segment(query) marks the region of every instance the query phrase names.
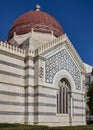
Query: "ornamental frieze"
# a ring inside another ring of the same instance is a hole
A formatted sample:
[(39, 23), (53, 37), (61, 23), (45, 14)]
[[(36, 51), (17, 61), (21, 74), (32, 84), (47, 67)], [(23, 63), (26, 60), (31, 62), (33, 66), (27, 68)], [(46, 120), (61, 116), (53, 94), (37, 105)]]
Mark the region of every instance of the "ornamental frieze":
[(44, 71), (43, 67), (40, 67), (39, 72), (39, 77), (42, 78), (43, 78), (43, 71)]
[(81, 78), (80, 73), (77, 67), (69, 55), (65, 49), (62, 50), (49, 58), (46, 60), (46, 68), (45, 73), (46, 71), (45, 75), (46, 79), (45, 79), (47, 83), (53, 83), (53, 80), (55, 75), (58, 71), (63, 70), (63, 69), (68, 71), (71, 75), (75, 82), (76, 88), (76, 89), (80, 90), (81, 88)]

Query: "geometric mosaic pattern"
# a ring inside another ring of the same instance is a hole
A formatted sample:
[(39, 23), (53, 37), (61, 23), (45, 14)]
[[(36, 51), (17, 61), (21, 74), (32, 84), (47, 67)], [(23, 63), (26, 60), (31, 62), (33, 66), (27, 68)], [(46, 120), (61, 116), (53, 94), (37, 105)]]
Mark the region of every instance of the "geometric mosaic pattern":
[(48, 83), (52, 83), (55, 75), (57, 72), (63, 69), (68, 71), (72, 76), (73, 80), (74, 79), (76, 87), (76, 89), (80, 90), (81, 88), (81, 82), (80, 73), (75, 64), (65, 49), (62, 50), (49, 58), (46, 60), (46, 74), (45, 72), (46, 76), (45, 75), (46, 79), (47, 84)]

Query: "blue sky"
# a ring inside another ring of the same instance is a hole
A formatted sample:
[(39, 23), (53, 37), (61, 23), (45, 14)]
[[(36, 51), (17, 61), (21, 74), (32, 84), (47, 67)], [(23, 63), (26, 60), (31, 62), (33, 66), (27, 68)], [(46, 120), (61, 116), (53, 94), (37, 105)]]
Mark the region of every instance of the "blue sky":
[(21, 15), (24, 14), (24, 13), (34, 9), (36, 4), (38, 4), (41, 6), (41, 10), (48, 13), (54, 17), (59, 22), (73, 44), (81, 58), (84, 62), (93, 66), (93, 0), (0, 0), (0, 40), (6, 41), (5, 40), (7, 39), (7, 35), (10, 28), (15, 20), (16, 19)]

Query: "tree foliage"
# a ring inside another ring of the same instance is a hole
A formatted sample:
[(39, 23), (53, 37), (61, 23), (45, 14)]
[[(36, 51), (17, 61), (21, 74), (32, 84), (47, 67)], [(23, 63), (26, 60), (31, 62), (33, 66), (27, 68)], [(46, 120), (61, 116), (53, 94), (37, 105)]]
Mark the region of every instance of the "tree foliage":
[(89, 87), (88, 90), (87, 95), (88, 99), (87, 103), (90, 111), (90, 115), (91, 113), (93, 116), (93, 82), (92, 82)]

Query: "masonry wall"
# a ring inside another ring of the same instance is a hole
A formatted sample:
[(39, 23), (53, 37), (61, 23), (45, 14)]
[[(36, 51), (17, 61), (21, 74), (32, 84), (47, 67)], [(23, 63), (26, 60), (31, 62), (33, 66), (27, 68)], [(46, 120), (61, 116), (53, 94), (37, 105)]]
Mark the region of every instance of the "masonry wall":
[(5, 123), (3, 122), (12, 123), (24, 123), (24, 111), (25, 113), (24, 102), (25, 104), (24, 99), (25, 95), (24, 90), (25, 83), (24, 66), (25, 68), (24, 59), (24, 54), (20, 56), (19, 55), (15, 55), (12, 51), (13, 50), (8, 51), (10, 50), (7, 51), (7, 47), (5, 52), (4, 48), (5, 49), (3, 46), (2, 50), (0, 47), (0, 122)]
[(84, 102), (85, 98), (84, 100), (84, 94), (82, 93), (74, 93), (72, 94), (73, 96), (73, 102), (72, 106), (73, 104), (72, 109), (72, 118), (73, 116), (72, 121), (72, 125), (85, 125), (86, 119), (85, 106), (85, 100)]
[[(33, 107), (34, 105), (33, 101), (34, 97), (33, 89), (34, 84), (34, 66), (33, 62), (28, 54), (29, 53), (25, 53), (25, 51), (17, 48), (8, 44), (4, 43), (0, 43), (0, 122), (5, 123), (3, 122), (12, 123), (28, 123), (30, 119), (30, 123), (33, 122), (33, 118), (32, 114), (34, 110)], [(27, 116), (30, 115), (29, 117)], [(31, 110), (32, 108), (32, 112)], [(30, 110), (30, 114), (29, 112)], [(31, 116), (31, 120), (30, 118)]]
[(38, 93), (36, 97), (35, 95), (35, 105), (36, 103), (35, 110), (35, 124), (47, 125), (51, 125), (51, 124), (53, 125), (56, 121), (56, 95), (55, 93), (56, 91), (50, 88), (46, 88), (46, 86), (39, 86), (35, 89), (35, 93)]
[(41, 125), (59, 126), (63, 126), (78, 125), (85, 125), (85, 118), (86, 120), (85, 112), (85, 108), (84, 95), (79, 93), (72, 92), (71, 95), (71, 101), (72, 99), (71, 105), (72, 105), (70, 109), (69, 107), (69, 113), (67, 114), (57, 114), (57, 101), (56, 97), (57, 89), (54, 89), (47, 86), (38, 86), (35, 90), (35, 91), (37, 94), (35, 97), (35, 122), (33, 123)]
[(25, 110), (24, 105), (25, 104), (24, 101), (24, 88), (20, 87), (15, 85), (15, 86), (13, 85), (0, 83), (0, 122), (5, 123), (24, 123), (24, 114)]
[[(52, 62), (49, 58), (51, 64), (49, 65), (44, 62), (46, 62), (46, 58), (42, 56), (40, 56), (34, 55), (33, 51), (29, 51), (25, 52), (24, 51), (14, 47), (7, 45), (1, 44), (0, 47), (0, 122), (15, 123), (22, 123), (33, 124), (48, 125), (52, 126), (65, 125), (81, 125), (85, 124), (85, 113), (84, 94), (82, 88), (83, 87), (81, 83), (82, 81), (81, 74), (80, 70), (76, 72), (79, 72), (79, 79), (80, 80), (75, 80), (78, 79), (73, 77), (77, 74), (74, 72), (73, 74), (73, 66), (74, 64), (74, 69), (77, 70), (77, 67), (72, 60), (72, 57), (68, 55), (67, 48), (65, 51), (65, 45), (62, 50), (62, 54), (63, 56), (65, 52), (65, 56), (63, 59), (64, 63), (63, 68), (59, 69), (58, 67), (57, 69), (58, 71), (52, 75), (50, 73), (50, 80), (46, 77), (45, 77), (47, 72), (48, 75), (50, 72), (49, 67), (51, 68), (51, 65), (53, 61), (52, 57)], [(57, 114), (57, 101), (56, 96), (58, 89), (58, 83), (61, 79), (62, 78), (67, 78), (67, 79), (70, 83), (72, 88), (71, 91), (71, 113), (67, 114)], [(77, 89), (78, 84), (77, 83), (76, 85), (77, 81), (81, 81), (79, 83), (79, 88)], [(68, 58), (70, 65), (68, 69), (67, 70), (68, 64)], [(60, 57), (54, 59), (58, 60), (59, 59), (60, 61)], [(50, 82), (51, 77), (52, 78), (52, 82), (50, 84)], [(53, 65), (52, 67), (52, 71), (54, 69)], [(46, 70), (46, 66), (47, 68), (49, 70)], [(47, 82), (48, 79), (49, 81)]]
[[(35, 102), (38, 103), (35, 107), (35, 123), (38, 124), (43, 125), (58, 126), (81, 125), (85, 125), (85, 108), (84, 93), (83, 89), (84, 87), (82, 82), (83, 82), (82, 76), (81, 73), (81, 69), (80, 71), (78, 64), (77, 66), (77, 61), (75, 64), (75, 59), (73, 59), (71, 52), (70, 52), (67, 47), (63, 47), (62, 50), (61, 49), (62, 45), (57, 51), (57, 55), (56, 53), (56, 48), (49, 50), (52, 51), (51, 53), (47, 51), (47, 56), (48, 54), (49, 58), (44, 59), (44, 57), (38, 58), (35, 63), (36, 70), (37, 74), (36, 77), (39, 77), (35, 79), (36, 83), (35, 88), (35, 93), (38, 93), (38, 95), (39, 96), (35, 97)], [(71, 105), (68, 114), (57, 114), (57, 99), (58, 83), (62, 78), (66, 78), (69, 82), (71, 86), (71, 91), (70, 93), (71, 97), (70, 101)], [(62, 52), (61, 54), (63, 54), (63, 61), (62, 59), (62, 55), (60, 57), (56, 56), (59, 54), (60, 56), (60, 52)], [(56, 64), (57, 62), (59, 64)], [(62, 67), (58, 68), (60, 66)], [(56, 69), (56, 67), (57, 68), (57, 72)], [(67, 54), (67, 59), (66, 57)], [(52, 53), (52, 57), (51, 55)], [(53, 64), (54, 62), (55, 64)], [(52, 74), (51, 72), (52, 70)], [(50, 73), (50, 77), (49, 75)], [(52, 82), (51, 80), (52, 78)], [(46, 54), (45, 55), (46, 57)], [(55, 62), (56, 60), (56, 63)], [(62, 66), (63, 65), (63, 68)], [(40, 71), (41, 70), (43, 71)], [(56, 74), (55, 72), (56, 71)]]

